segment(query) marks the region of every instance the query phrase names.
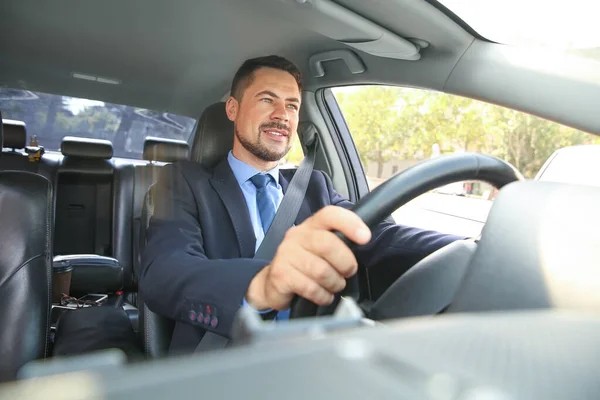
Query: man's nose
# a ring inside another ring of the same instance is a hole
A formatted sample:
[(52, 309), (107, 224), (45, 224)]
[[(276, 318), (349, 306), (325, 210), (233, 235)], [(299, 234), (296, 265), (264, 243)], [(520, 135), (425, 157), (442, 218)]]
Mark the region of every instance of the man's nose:
[(271, 119), (278, 120), (286, 122), (289, 121), (288, 111), (286, 107), (285, 108), (285, 104), (277, 103), (275, 106), (271, 115)]

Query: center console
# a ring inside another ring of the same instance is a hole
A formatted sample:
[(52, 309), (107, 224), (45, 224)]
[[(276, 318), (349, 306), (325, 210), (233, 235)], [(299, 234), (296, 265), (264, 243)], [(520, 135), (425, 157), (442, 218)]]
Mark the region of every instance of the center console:
[(137, 329), (137, 309), (124, 303), (123, 284), (123, 268), (117, 259), (93, 254), (76, 254), (74, 255), (64, 255), (56, 256), (53, 261), (53, 282), (51, 328), (52, 334), (55, 330), (57, 322), (62, 314), (73, 310), (91, 307), (113, 307), (125, 309), (129, 316), (135, 332)]

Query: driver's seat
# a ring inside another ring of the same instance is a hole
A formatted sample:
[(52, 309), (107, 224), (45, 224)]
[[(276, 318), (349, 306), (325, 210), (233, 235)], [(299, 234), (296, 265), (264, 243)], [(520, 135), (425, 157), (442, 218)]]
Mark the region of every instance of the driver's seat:
[[(233, 146), (233, 124), (228, 118), (225, 111), (225, 103), (220, 102), (212, 105), (205, 109), (198, 123), (191, 151), (191, 159), (209, 168), (214, 166), (227, 155)], [(165, 356), (168, 352), (174, 327), (174, 322), (149, 310), (140, 297), (140, 328), (141, 338), (146, 357), (153, 358)], [(154, 202), (155, 190), (152, 185), (144, 198), (140, 224), (140, 238), (146, 238), (146, 232), (152, 215)], [(140, 254), (145, 250), (145, 241), (140, 244)]]

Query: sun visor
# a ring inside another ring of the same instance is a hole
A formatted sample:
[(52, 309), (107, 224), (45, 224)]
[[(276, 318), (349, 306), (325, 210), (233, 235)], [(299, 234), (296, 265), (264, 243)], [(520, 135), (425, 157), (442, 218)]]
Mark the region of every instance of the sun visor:
[(277, 0), (292, 7), (294, 11), (285, 16), (306, 28), (356, 49), (372, 55), (403, 60), (420, 60), (420, 46), (384, 28), (330, 0)]

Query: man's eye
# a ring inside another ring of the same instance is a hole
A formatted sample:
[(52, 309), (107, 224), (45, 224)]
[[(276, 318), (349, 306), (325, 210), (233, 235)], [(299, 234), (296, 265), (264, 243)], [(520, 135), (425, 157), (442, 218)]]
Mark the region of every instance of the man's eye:
[(261, 101), (267, 103), (272, 103), (272, 99), (268, 98), (262, 98)]
[(298, 106), (294, 104), (290, 104), (289, 103), (288, 108), (290, 108), (294, 110), (298, 110)]

